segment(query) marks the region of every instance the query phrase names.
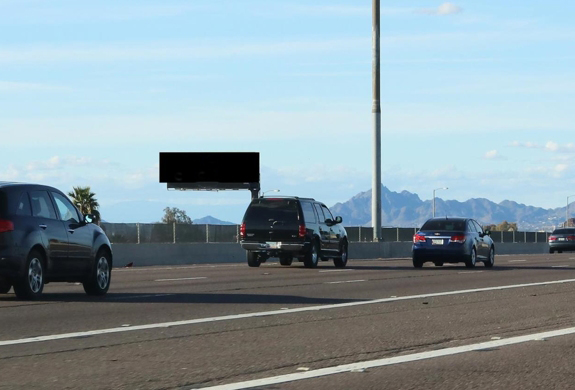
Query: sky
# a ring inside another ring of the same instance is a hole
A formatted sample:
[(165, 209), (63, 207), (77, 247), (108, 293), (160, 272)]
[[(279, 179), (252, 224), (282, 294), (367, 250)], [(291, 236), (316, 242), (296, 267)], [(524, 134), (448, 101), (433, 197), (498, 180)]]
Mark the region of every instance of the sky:
[[(159, 152), (260, 152), (262, 191), (279, 189), (281, 194), (313, 197), (331, 206), (371, 189), (373, 149), (372, 132), (372, 29), (371, 0), (98, 0), (0, 0), (0, 180), (45, 183), (67, 192), (74, 186), (90, 186), (99, 202), (103, 219), (112, 222), (159, 222), (164, 207), (179, 207), (194, 220), (208, 215), (238, 224), (251, 197), (248, 191), (193, 192), (169, 191), (159, 181)], [(486, 198), (496, 202), (507, 200), (545, 208), (565, 207), (567, 196), (575, 194), (575, 76), (575, 2), (551, 0), (465, 1), (383, 1), (381, 8), (382, 184), (391, 190), (416, 192), (423, 200), (431, 199), (434, 188), (449, 187), (436, 193), (439, 198), (463, 201), (473, 198)]]

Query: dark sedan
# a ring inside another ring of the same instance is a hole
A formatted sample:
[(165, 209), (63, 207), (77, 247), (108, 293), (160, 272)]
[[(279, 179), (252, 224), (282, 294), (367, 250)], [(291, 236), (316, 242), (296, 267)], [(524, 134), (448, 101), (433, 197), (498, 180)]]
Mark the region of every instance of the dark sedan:
[(561, 253), (564, 251), (575, 251), (575, 228), (562, 228), (558, 229), (555, 229), (552, 233), (548, 238), (549, 248), (549, 253), (552, 253), (556, 252)]
[(92, 295), (105, 295), (110, 286), (112, 263), (112, 252), (110, 243), (103, 230), (98, 226), (91, 223), (94, 217), (90, 215), (83, 216), (66, 196), (60, 191), (52, 187), (41, 185), (18, 183), (0, 182), (0, 293), (8, 293), (13, 286), (16, 297), (23, 299), (33, 299), (40, 296), (46, 283), (53, 282), (82, 282), (86, 293)]
[(495, 254), (494, 244), (489, 231), (484, 231), (479, 223), (473, 219), (463, 218), (432, 218), (426, 222), (413, 238), (412, 257), (414, 268), (421, 268), (425, 262), (432, 262), (437, 266), (441, 266), (445, 263), (453, 263), (464, 262), (467, 268), (474, 268), (477, 261), (483, 262), (487, 268), (493, 267)]

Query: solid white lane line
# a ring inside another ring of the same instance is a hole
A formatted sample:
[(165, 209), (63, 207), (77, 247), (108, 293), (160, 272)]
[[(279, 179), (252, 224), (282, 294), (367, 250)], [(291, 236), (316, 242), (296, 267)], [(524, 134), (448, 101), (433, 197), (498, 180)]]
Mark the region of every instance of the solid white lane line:
[(133, 267), (125, 268), (127, 267), (114, 268), (112, 272), (133, 272), (152, 271), (175, 270), (187, 269), (214, 268), (219, 268), (240, 267), (244, 267), (244, 264), (223, 264), (219, 265), (204, 265), (184, 266), (162, 267)]
[(568, 268), (571, 266), (567, 265), (555, 265), (557, 266), (552, 266), (552, 268)]
[(480, 273), (485, 272), (483, 271), (466, 271), (464, 272), (458, 272), (458, 274), (465, 274)]
[(191, 280), (208, 279), (206, 278), (208, 277), (190, 277), (186, 278), (182, 278), (166, 279), (159, 279), (153, 281), (157, 282), (176, 281)]
[(344, 272), (353, 271), (353, 269), (335, 269), (333, 270), (323, 270), (319, 271), (319, 273), (323, 273), (338, 272)]
[(524, 262), (528, 261), (524, 259), (521, 259), (517, 260), (511, 260), (507, 261), (510, 263), (519, 262)]
[(131, 331), (155, 329), (214, 322), (264, 317), (297, 313), (344, 308), (349, 307), (401, 301), (435, 297), (491, 291), (503, 290), (570, 283), (575, 283), (575, 279), (566, 279), (553, 281), (522, 284), (490, 287), (415, 295), (391, 298), (383, 298), (374, 300), (350, 302), (335, 304), (303, 307), (286, 310), (276, 310), (263, 312), (259, 312), (186, 320), (132, 326), (128, 328), (121, 327), (43, 336), (11, 340), (0, 341), (0, 346), (14, 345), (48, 341), (90, 336)]
[(349, 280), (347, 281), (338, 281), (326, 282), (323, 284), (332, 284), (349, 283), (364, 282), (368, 280)]
[(507, 346), (534, 341), (573, 334), (575, 334), (575, 327), (564, 329), (514, 337), (507, 339), (502, 339), (467, 345), (458, 347), (454, 347), (406, 355), (329, 367), (321, 369), (299, 372), (254, 380), (209, 387), (202, 387), (202, 390), (239, 390), (273, 385), (301, 380), (308, 379), (349, 372), (361, 371), (367, 369), (392, 365), (412, 362), (470, 352)]

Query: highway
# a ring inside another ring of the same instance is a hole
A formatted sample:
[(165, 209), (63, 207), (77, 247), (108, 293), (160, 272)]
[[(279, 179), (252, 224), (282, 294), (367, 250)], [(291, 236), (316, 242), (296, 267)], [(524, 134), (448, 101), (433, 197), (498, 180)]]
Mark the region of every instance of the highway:
[(284, 268), (273, 259), (256, 269), (243, 264), (121, 268), (113, 270), (111, 289), (105, 298), (86, 297), (80, 284), (48, 284), (40, 301), (17, 301), (13, 294), (0, 295), (0, 389), (289, 389), (573, 389), (575, 340), (575, 253), (497, 256), (494, 269), (486, 269), (481, 263), (474, 269), (466, 269), (463, 264), (435, 267), (428, 262), (423, 269), (413, 269), (410, 259), (350, 261), (347, 269), (336, 269), (331, 262), (322, 262), (317, 269), (306, 269), (299, 263)]

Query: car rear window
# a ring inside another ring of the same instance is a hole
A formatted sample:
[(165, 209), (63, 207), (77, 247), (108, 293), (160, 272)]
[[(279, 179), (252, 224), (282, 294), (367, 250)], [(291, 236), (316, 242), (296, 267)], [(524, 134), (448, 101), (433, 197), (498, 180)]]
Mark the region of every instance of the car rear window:
[(420, 230), (424, 231), (428, 230), (439, 231), (465, 231), (465, 227), (466, 225), (465, 220), (430, 220), (425, 223)]
[(575, 229), (569, 229), (563, 228), (561, 229), (556, 229), (551, 233), (554, 234), (575, 234)]
[(6, 192), (2, 190), (0, 190), (0, 217), (4, 217), (7, 215), (8, 201)]
[(298, 214), (298, 204), (296, 200), (290, 199), (265, 199), (258, 199), (253, 201), (248, 208), (244, 219), (247, 221), (259, 222), (280, 221), (296, 221), (299, 219)]

